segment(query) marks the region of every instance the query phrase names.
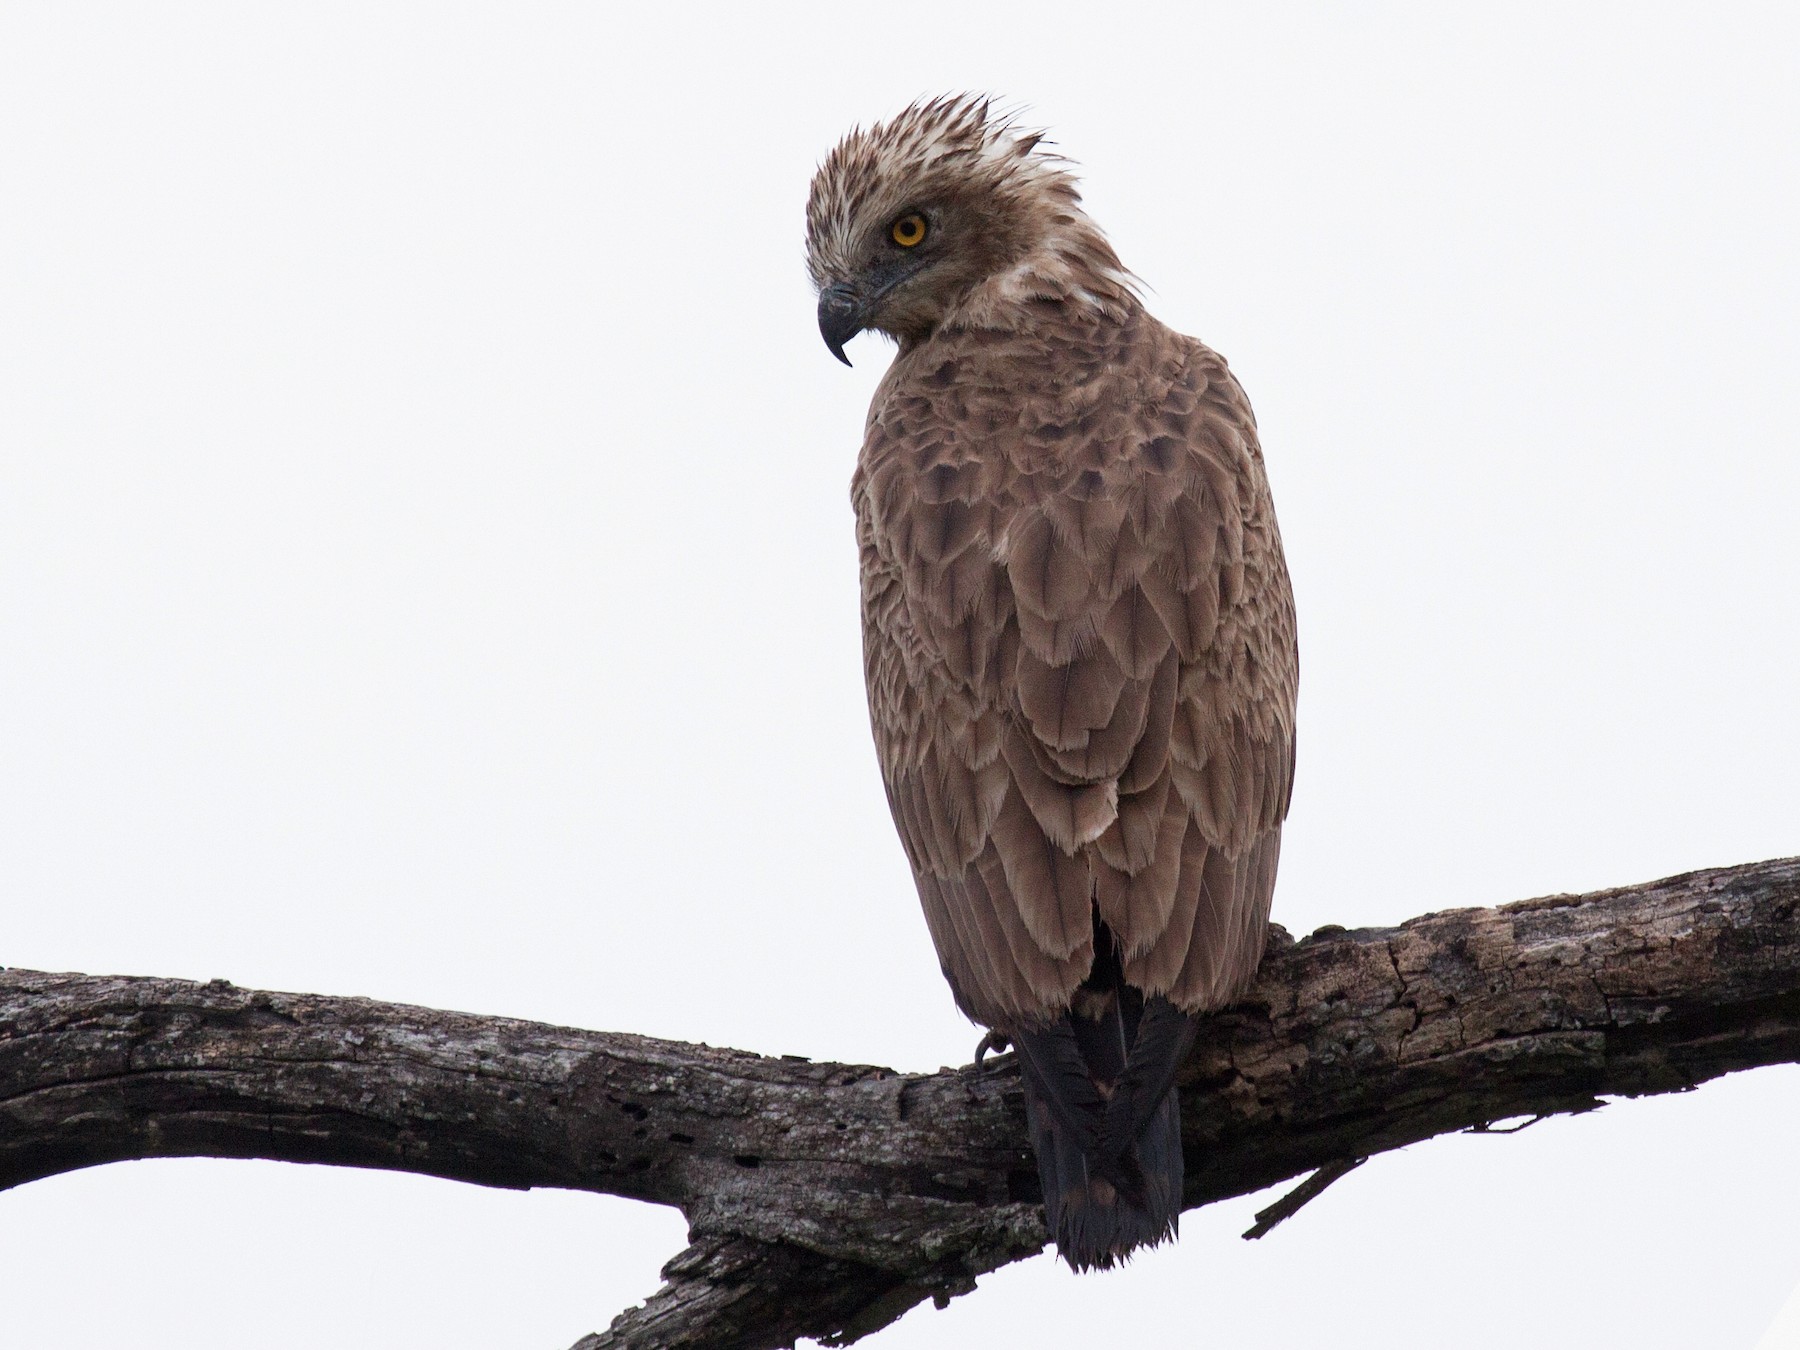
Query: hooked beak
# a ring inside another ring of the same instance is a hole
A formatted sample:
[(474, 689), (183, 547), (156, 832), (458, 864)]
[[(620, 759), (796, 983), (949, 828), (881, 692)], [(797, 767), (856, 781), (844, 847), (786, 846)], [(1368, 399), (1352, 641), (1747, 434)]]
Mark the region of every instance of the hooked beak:
[(821, 335), (828, 349), (847, 366), (852, 365), (844, 351), (844, 345), (865, 327), (865, 306), (851, 287), (842, 283), (826, 286), (819, 294), (818, 318)]

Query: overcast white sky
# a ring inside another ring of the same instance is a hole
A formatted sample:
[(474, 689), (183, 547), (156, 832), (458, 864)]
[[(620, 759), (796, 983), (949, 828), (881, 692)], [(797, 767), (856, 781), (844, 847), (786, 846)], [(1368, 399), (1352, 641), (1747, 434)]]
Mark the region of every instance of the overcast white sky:
[[(861, 337), (846, 372), (819, 343), (801, 263), (801, 205), (815, 161), (846, 128), (939, 90), (991, 89), (1021, 102), (1085, 168), (1089, 202), (1164, 319), (1225, 352), (1256, 403), (1298, 597), (1302, 655), (1299, 775), (1275, 912), (1297, 934), (1800, 852), (1800, 11), (1791, 5), (831, 5), (758, 7), (392, 4), (0, 4), (0, 963), (344, 993), (917, 1069), (966, 1061), (976, 1037), (942, 986), (879, 787), (863, 707), (848, 477), (884, 345)], [(1629, 1345), (1644, 1350), (1754, 1346), (1800, 1278), (1800, 1070), (1777, 1069), (1500, 1138), (1452, 1137), (1374, 1160), (1262, 1243), (1238, 1241), (1259, 1198), (1188, 1214), (1181, 1242), (1113, 1275), (1077, 1279), (1046, 1258), (1002, 1271), (947, 1311), (917, 1310), (871, 1345), (1078, 1345), (1133, 1334), (1264, 1350)], [(113, 1166), (0, 1193), (0, 1341), (41, 1350), (357, 1347), (558, 1350), (649, 1291), (683, 1237), (678, 1214), (607, 1198), (268, 1164), (179, 1161)]]

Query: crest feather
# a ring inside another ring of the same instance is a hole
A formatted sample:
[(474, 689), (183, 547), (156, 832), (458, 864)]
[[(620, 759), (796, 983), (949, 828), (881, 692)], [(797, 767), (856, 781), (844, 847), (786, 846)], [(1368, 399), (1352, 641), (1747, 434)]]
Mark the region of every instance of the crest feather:
[(1043, 131), (1021, 125), (1019, 111), (983, 94), (961, 92), (916, 102), (885, 122), (852, 129), (824, 158), (813, 179), (807, 205), (807, 261), (813, 284), (819, 289), (850, 273), (860, 244), (894, 216), (948, 190), (982, 192), (1014, 208), (1012, 214), (1037, 222), (1038, 246), (1011, 276), (995, 278), (996, 293), (981, 300), (1007, 302), (1034, 295), (1077, 299), (1115, 312), (1132, 306), (1138, 289), (1097, 226), (1080, 208), (1081, 199), (1073, 163), (1052, 149)]

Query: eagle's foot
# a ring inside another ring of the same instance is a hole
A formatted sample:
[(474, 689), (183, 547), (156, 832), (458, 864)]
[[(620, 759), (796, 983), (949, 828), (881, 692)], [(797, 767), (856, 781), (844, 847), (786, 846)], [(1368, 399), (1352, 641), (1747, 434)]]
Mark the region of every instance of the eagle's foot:
[(973, 1064), (979, 1068), (988, 1054), (1003, 1054), (1011, 1048), (1012, 1044), (1010, 1037), (998, 1031), (990, 1030), (982, 1037), (975, 1050)]

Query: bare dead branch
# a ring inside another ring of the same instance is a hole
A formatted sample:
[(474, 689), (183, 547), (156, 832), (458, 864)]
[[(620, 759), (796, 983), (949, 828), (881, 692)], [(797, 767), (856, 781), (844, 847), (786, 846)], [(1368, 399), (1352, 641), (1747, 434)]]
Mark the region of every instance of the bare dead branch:
[[(56, 975), (0, 971), (0, 1188), (99, 1163), (165, 1156), (250, 1157), (404, 1170), (494, 1186), (582, 1188), (681, 1207), (693, 1245), (664, 1268), (664, 1289), (580, 1346), (778, 1347), (805, 1335), (853, 1341), (923, 1300), (967, 1293), (978, 1275), (1043, 1248), (1035, 1167), (1027, 1150), (1016, 1067), (1006, 1061), (929, 1075), (787, 1059), (353, 999), (267, 993), (159, 979)], [(1800, 859), (1690, 874), (1638, 887), (1427, 915), (1394, 929), (1324, 930), (1299, 943), (1274, 942), (1250, 998), (1206, 1026), (1180, 1081), (1190, 1207), (1315, 1172), (1314, 1182), (1348, 1160), (1499, 1120), (1591, 1110), (1601, 1098), (1681, 1090), (1735, 1069), (1800, 1060)]]
[(1324, 1191), (1327, 1187), (1364, 1163), (1366, 1158), (1340, 1160), (1321, 1168), (1296, 1187), (1282, 1196), (1273, 1204), (1256, 1212), (1254, 1225), (1240, 1236), (1246, 1240), (1259, 1240)]
[(1509, 1135), (1519, 1133), (1544, 1120), (1549, 1118), (1546, 1114), (1536, 1114), (1515, 1125), (1506, 1126), (1489, 1123), (1482, 1123), (1470, 1126), (1464, 1133), (1484, 1135)]

